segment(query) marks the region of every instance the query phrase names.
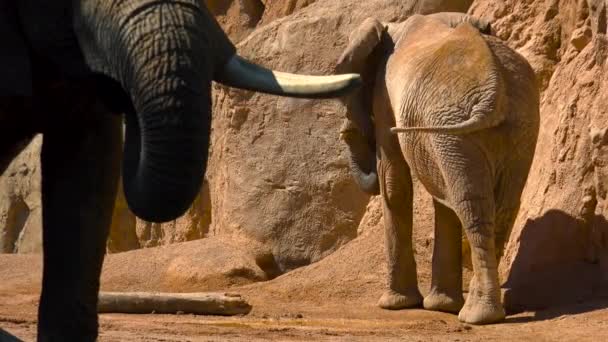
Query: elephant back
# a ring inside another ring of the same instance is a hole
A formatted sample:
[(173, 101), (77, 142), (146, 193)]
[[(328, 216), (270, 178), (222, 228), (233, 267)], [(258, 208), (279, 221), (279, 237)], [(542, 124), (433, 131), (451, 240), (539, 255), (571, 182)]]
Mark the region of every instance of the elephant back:
[(463, 23), (453, 28), (440, 21), (427, 17), (420, 17), (410, 25), (397, 44), (393, 55), (387, 65), (387, 79), (388, 89), (393, 89), (392, 98), (401, 100), (394, 112), (402, 118), (401, 126), (434, 127), (460, 124), (468, 121), (475, 117), (480, 124), (476, 129), (492, 127), (504, 120), (504, 84), (499, 66), (492, 51), (481, 33), (469, 23)]

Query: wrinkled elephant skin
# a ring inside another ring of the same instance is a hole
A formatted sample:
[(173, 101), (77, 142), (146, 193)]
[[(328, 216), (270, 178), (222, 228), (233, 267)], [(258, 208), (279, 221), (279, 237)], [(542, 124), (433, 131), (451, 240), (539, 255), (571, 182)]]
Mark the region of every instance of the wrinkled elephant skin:
[[(457, 13), (439, 13), (426, 16), (416, 15), (399, 24), (384, 24), (369, 18), (351, 35), (349, 45), (339, 60), (339, 71), (360, 72), (365, 82), (358, 94), (345, 100), (349, 113), (342, 133), (351, 153), (353, 176), (364, 179), (359, 184), (369, 184), (368, 178), (376, 177), (383, 203), (388, 269), (388, 288), (378, 303), (384, 309), (398, 309), (422, 305), (431, 310), (458, 312), (460, 321), (475, 324), (500, 322), (506, 316), (501, 302), (497, 267), (520, 205), (520, 199), (532, 161), (539, 128), (539, 97), (534, 74), (526, 60), (490, 34), (490, 25), (471, 16)], [(435, 238), (431, 290), (424, 300), (419, 292), (412, 243), (412, 171), (434, 199), (435, 219)], [(470, 243), (474, 273), (466, 302), (462, 294), (461, 229)]]

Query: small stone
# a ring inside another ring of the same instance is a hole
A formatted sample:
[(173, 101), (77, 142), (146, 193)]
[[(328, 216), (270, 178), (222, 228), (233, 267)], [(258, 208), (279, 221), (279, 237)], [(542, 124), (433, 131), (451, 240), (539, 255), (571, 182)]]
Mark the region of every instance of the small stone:
[(576, 50), (580, 51), (589, 44), (592, 38), (592, 32), (591, 27), (585, 26), (575, 30), (572, 35), (570, 42)]

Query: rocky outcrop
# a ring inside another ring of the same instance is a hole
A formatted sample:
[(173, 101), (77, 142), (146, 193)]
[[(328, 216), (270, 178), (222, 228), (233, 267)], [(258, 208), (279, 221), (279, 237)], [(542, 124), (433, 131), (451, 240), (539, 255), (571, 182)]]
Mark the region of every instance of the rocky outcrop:
[(42, 248), (41, 242), (42, 238), (41, 233), (41, 198), (40, 169), (38, 160), (42, 143), (42, 136), (37, 136), (32, 141), (10, 165), (0, 179), (0, 253), (25, 253), (40, 252)]
[(606, 5), (604, 1), (589, 0), (569, 1), (546, 0), (542, 1), (519, 1), (511, 0), (496, 2), (477, 0), (472, 7), (471, 13), (492, 21), (496, 34), (528, 59), (539, 77), (541, 91), (541, 128), (535, 158), (526, 188), (522, 196), (521, 209), (501, 266), (501, 272), (506, 281), (506, 305), (514, 310), (546, 306), (564, 301), (571, 301), (592, 293), (601, 281), (608, 276), (608, 224), (605, 218), (608, 213), (606, 189), (608, 182), (608, 153), (606, 132), (608, 128), (606, 62), (608, 55), (608, 41), (606, 35)]
[(240, 41), (244, 38), (255, 28), (262, 18), (265, 13), (267, 1), (261, 0), (204, 0), (204, 2), (217, 19), (225, 31), (234, 42)]

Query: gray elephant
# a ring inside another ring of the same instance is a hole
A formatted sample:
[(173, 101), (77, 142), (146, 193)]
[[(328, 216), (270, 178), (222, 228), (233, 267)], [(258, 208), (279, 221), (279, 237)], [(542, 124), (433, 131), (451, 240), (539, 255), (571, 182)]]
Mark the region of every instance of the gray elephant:
[[(347, 117), (341, 133), (349, 148), (353, 174), (364, 191), (382, 194), (388, 265), (388, 289), (379, 300), (381, 308), (398, 309), (423, 305), (426, 309), (459, 313), (459, 319), (466, 323), (481, 324), (502, 321), (505, 316), (501, 301), (497, 267), (520, 205), (520, 198), (533, 158), (539, 127), (539, 97), (534, 72), (524, 58), (496, 38), (481, 32), (489, 33), (490, 25), (467, 15), (456, 13), (440, 13), (426, 16), (416, 15), (402, 23), (384, 25), (373, 19), (368, 19), (351, 35), (349, 45), (338, 62), (338, 71), (361, 72), (365, 84), (351, 96), (346, 97)], [(412, 170), (432, 196), (435, 213), (435, 239), (432, 263), (432, 282), (429, 294), (423, 299), (419, 291), (412, 242)], [(471, 246), (474, 273), (465, 303), (462, 292), (461, 235), (462, 227)]]
[[(235, 54), (235, 48), (200, 0), (68, 0), (46, 1), (21, 0), (0, 2), (0, 35), (4, 44), (0, 60), (0, 120), (3, 131), (0, 137), (0, 172), (4, 171), (9, 163), (35, 133), (43, 133), (44, 139), (41, 155), (42, 181), (44, 266), (38, 326), (38, 341), (94, 341), (99, 331), (96, 309), (100, 274), (119, 175), (120, 161), (122, 154), (123, 185), (128, 205), (136, 215), (147, 221), (161, 222), (175, 219), (187, 209), (199, 191), (206, 166), (210, 129), (211, 80), (231, 86), (280, 95), (313, 98), (335, 97), (345, 93), (361, 83), (357, 75), (348, 75), (320, 77), (300, 76), (271, 71), (247, 62)], [(123, 154), (121, 119), (116, 113), (126, 113), (126, 135)]]

